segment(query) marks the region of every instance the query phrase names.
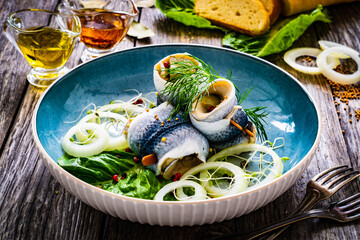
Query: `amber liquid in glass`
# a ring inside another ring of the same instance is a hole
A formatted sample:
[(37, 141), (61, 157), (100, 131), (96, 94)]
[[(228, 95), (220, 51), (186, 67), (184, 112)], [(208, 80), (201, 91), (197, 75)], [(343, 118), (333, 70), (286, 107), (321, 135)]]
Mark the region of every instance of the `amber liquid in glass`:
[(105, 50), (110, 49), (116, 45), (120, 41), (124, 38), (128, 30), (125, 26), (129, 18), (126, 14), (115, 13), (111, 12), (101, 9), (79, 9), (77, 16), (80, 18), (82, 31), (80, 36), (81, 40), (87, 47), (101, 50)]
[(17, 38), (17, 43), (21, 51), (26, 59), (32, 67), (38, 67), (48, 69), (55, 69), (63, 66), (67, 61), (71, 54), (75, 44), (74, 38), (67, 32), (58, 29), (54, 29), (49, 27), (38, 27), (34, 28), (29, 28), (25, 30), (37, 30), (32, 32), (20, 33)]

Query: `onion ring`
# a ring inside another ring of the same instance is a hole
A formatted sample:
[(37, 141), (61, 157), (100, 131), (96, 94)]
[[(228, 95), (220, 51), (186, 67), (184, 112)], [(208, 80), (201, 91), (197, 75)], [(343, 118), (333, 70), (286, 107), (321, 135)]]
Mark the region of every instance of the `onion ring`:
[[(97, 115), (93, 114), (88, 115), (81, 119), (78, 123), (79, 124), (87, 123), (88, 122), (93, 123), (97, 123), (97, 118), (105, 118), (114, 119), (119, 122), (123, 123), (124, 127), (126, 126), (125, 125), (128, 121), (129, 120), (119, 114), (111, 112), (97, 112)], [(128, 144), (125, 135), (123, 134), (123, 130), (124, 128), (122, 128), (119, 133), (115, 136), (110, 135), (109, 133), (110, 138), (107, 146), (105, 150), (108, 151), (119, 150), (124, 149), (128, 147)], [(80, 131), (74, 134), (80, 141), (93, 141), (88, 139), (89, 132), (91, 135), (91, 132), (84, 131)], [(108, 131), (106, 125), (111, 121), (109, 120), (110, 121), (100, 122), (100, 124)]]
[(254, 144), (239, 144), (225, 149), (214, 155), (209, 159), (208, 158), (207, 163), (214, 162), (224, 157), (233, 155), (237, 155), (243, 152), (252, 152), (259, 151), (268, 154), (272, 157), (274, 164), (272, 168), (271, 167), (271, 171), (261, 182), (249, 187), (248, 189), (250, 189), (264, 185), (275, 179), (283, 173), (283, 165), (282, 161), (279, 156), (275, 153), (273, 149), (265, 146), (264, 145)]
[[(203, 187), (213, 196), (219, 197), (227, 195), (231, 195), (245, 191), (247, 189), (248, 183), (245, 172), (239, 167), (231, 163), (223, 162), (210, 162), (201, 164), (187, 171), (179, 180), (184, 180), (190, 176), (204, 171), (210, 169), (225, 169), (233, 173), (234, 177), (234, 183), (230, 189), (223, 189), (209, 186), (208, 181)], [(183, 192), (182, 188), (177, 188), (177, 195), (181, 198), (187, 196)], [(202, 181), (207, 179), (201, 178)]]
[(163, 201), (164, 196), (168, 193), (177, 189), (185, 187), (193, 187), (195, 190), (195, 194), (192, 196), (186, 196), (184, 193), (184, 197), (179, 199), (181, 201), (202, 200), (203, 200), (207, 198), (207, 193), (205, 189), (199, 184), (193, 181), (185, 180), (180, 180), (182, 181), (173, 182), (166, 185), (158, 191), (154, 198), (154, 200), (159, 201)]
[[(77, 157), (86, 157), (95, 155), (100, 153), (105, 150), (108, 144), (110, 136), (106, 130), (101, 126), (97, 124), (93, 123), (81, 123), (83, 124), (78, 124), (71, 128), (62, 139), (62, 146), (65, 152), (72, 156)], [(92, 141), (85, 144), (79, 144), (75, 142), (70, 140), (77, 132), (81, 131), (85, 131), (88, 130), (92, 130), (95, 137)]]
[[(355, 53), (360, 54), (357, 51), (349, 47), (345, 46), (341, 44), (330, 41), (324, 40), (319, 40), (318, 43), (321, 49), (324, 50), (325, 50), (332, 47), (343, 47), (347, 48)], [(351, 58), (347, 55), (342, 53), (332, 53), (331, 55), (337, 58), (346, 59)]]
[[(318, 56), (317, 61), (316, 61), (319, 68), (324, 76), (333, 81), (340, 84), (353, 84), (359, 81), (360, 81), (360, 59), (359, 54), (357, 51), (356, 53), (352, 50), (348, 48), (340, 47), (333, 47), (325, 50)], [(351, 74), (342, 74), (337, 72), (332, 69), (331, 68), (326, 62), (327, 57), (333, 53), (342, 53), (347, 55), (353, 59), (356, 62), (357, 66), (357, 71)]]
[[(310, 67), (301, 65), (297, 63), (296, 64), (296, 59), (301, 56), (309, 56), (316, 57), (316, 59), (321, 52), (321, 50), (320, 49), (312, 48), (297, 48), (290, 50), (285, 53), (284, 58), (285, 62), (293, 68), (301, 72), (309, 74), (320, 74), (321, 72), (319, 68), (317, 67)], [(339, 59), (330, 56), (328, 59), (329, 61), (329, 65), (333, 68), (334, 68), (340, 64), (340, 63)]]

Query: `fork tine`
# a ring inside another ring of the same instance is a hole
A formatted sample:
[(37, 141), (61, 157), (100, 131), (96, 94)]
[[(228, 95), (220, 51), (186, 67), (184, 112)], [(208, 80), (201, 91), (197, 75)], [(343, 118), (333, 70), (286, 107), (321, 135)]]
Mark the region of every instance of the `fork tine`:
[(344, 211), (344, 213), (348, 215), (352, 215), (353, 213), (357, 213), (357, 211), (360, 215), (360, 206), (356, 206), (358, 207), (352, 209), (348, 211)]
[(358, 193), (357, 193), (353, 195), (338, 202), (337, 203), (338, 206), (341, 206), (345, 204), (354, 200), (355, 199), (360, 198), (360, 192)]
[(343, 168), (345, 167), (349, 167), (346, 165), (339, 165), (341, 166), (334, 167), (327, 170), (323, 171), (319, 173), (311, 179), (314, 181), (316, 181), (320, 178), (324, 176), (328, 173), (337, 169)]
[(351, 216), (349, 216), (347, 217), (349, 221), (353, 221), (359, 219), (360, 219), (360, 212), (359, 214)]
[[(355, 179), (360, 176), (359, 171), (353, 171), (346, 174), (340, 176), (335, 179), (331, 182), (325, 185), (331, 190), (332, 191), (336, 191), (338, 190), (345, 185)], [(356, 175), (350, 178), (343, 182), (341, 182), (339, 181), (342, 181), (349, 176), (353, 174), (357, 174)], [(340, 182), (339, 184), (334, 187), (335, 188), (330, 189), (332, 187), (339, 182)]]
[(352, 168), (346, 168), (344, 169), (340, 169), (332, 173), (328, 176), (325, 177), (319, 181), (318, 182), (319, 184), (323, 184), (325, 183), (334, 177), (347, 171), (350, 171), (354, 169)]

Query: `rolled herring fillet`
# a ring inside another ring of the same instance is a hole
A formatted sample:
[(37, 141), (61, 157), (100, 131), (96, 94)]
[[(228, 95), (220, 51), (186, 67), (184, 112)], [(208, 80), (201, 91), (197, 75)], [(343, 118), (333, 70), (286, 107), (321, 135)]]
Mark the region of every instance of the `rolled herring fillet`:
[[(255, 141), (256, 129), (254, 124), (248, 120), (248, 118), (242, 107), (237, 105), (237, 100), (233, 83), (225, 79), (217, 79), (213, 85), (209, 89), (209, 95), (203, 98), (201, 102), (196, 105), (193, 103), (193, 109), (190, 115), (191, 122), (195, 128), (199, 130), (209, 141), (210, 145), (216, 149), (220, 150), (237, 144), (246, 143), (254, 143)], [(251, 136), (238, 128), (247, 129), (252, 132), (254, 136)], [(237, 124), (237, 126), (231, 123), (231, 120)]]
[(169, 117), (174, 108), (165, 101), (157, 107), (138, 115), (131, 123), (127, 132), (127, 137), (130, 148), (136, 153), (142, 156), (153, 154), (157, 156), (158, 162), (149, 166), (149, 168), (154, 171), (156, 175), (163, 175), (164, 179), (169, 179), (177, 173), (183, 174), (191, 168), (205, 161), (209, 150), (209, 145), (207, 139), (187, 121), (183, 121), (182, 113), (170, 119)]
[(169, 97), (165, 95), (161, 94), (164, 89), (167, 82), (170, 78), (170, 77), (166, 70), (167, 69), (173, 68), (177, 66), (176, 62), (184, 62), (190, 64), (195, 64), (200, 66), (202, 65), (198, 61), (191, 57), (191, 55), (187, 53), (174, 53), (176, 54), (169, 55), (165, 57), (155, 64), (153, 74), (154, 84), (156, 89), (159, 94), (158, 97), (158, 101), (161, 103), (169, 100)]

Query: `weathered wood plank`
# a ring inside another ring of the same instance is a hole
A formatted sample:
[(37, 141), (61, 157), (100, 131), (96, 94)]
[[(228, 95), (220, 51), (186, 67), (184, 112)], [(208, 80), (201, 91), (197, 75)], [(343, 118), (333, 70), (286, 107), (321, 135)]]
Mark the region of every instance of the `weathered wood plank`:
[[(322, 117), (323, 129), (320, 144), (315, 156), (308, 168), (296, 184), (283, 195), (270, 204), (264, 207), (267, 218), (267, 223), (281, 219), (294, 209), (301, 200), (305, 193), (306, 182), (319, 172), (336, 165), (346, 164), (359, 169), (358, 163), (354, 164), (358, 158), (358, 154), (355, 159), (351, 157), (353, 151), (357, 152), (360, 144), (355, 144), (352, 138), (352, 144), (346, 144), (342, 135), (341, 131), (350, 125), (345, 126), (339, 124), (335, 106), (333, 101), (331, 89), (327, 81), (322, 76), (311, 76), (302, 74), (291, 68), (282, 60), (281, 54), (275, 56), (269, 57), (269, 60), (289, 72), (302, 82), (309, 91), (319, 108)], [(281, 235), (278, 239), (356, 239), (360, 237), (359, 228), (359, 223), (354, 223), (346, 225), (324, 220), (325, 221), (309, 220), (309, 221), (296, 224)], [(339, 8), (339, 6), (329, 7), (331, 14), (334, 17), (332, 25), (318, 23), (311, 27), (294, 45), (294, 47), (318, 47), (317, 41), (321, 39), (331, 39), (326, 37), (333, 34), (337, 36), (348, 35), (353, 30), (352, 24), (359, 24), (358, 21), (354, 23), (354, 19), (350, 19), (353, 13), (349, 13), (349, 18), (345, 21), (339, 21), (338, 19), (343, 18), (344, 12), (348, 12), (348, 8), (355, 9), (360, 9), (354, 5), (353, 7), (344, 5)], [(359, 180), (346, 187), (331, 199), (338, 200), (348, 195), (359, 191)], [(239, 219), (239, 224), (244, 232), (248, 229), (242, 223), (251, 221), (252, 213)], [(354, 38), (348, 37), (348, 46), (357, 45), (358, 39)], [(354, 129), (355, 125), (354, 123), (350, 131), (354, 135), (359, 136), (358, 130)], [(325, 38), (319, 37), (317, 33), (321, 29)], [(283, 209), (279, 216), (279, 209)], [(321, 205), (324, 206), (326, 202)]]
[[(267, 59), (292, 73), (303, 83), (317, 102), (322, 115), (324, 128), (319, 148), (312, 162), (300, 180), (287, 192), (272, 203), (252, 213), (234, 220), (209, 225), (192, 227), (159, 227), (132, 223), (108, 216), (86, 205), (64, 190), (39, 160), (40, 156), (32, 140), (30, 121), (35, 104), (41, 93), (27, 84), (25, 68), (16, 66), (27, 66), (25, 60), (10, 45), (3, 35), (0, 35), (0, 45), (5, 46), (5, 50), (0, 52), (0, 71), (5, 79), (1, 81), (0, 112), (0, 150), (0, 183), (0, 239), (136, 239), (200, 239), (236, 230), (246, 231), (282, 218), (296, 206), (304, 194), (305, 183), (317, 173), (327, 168), (341, 164), (350, 164), (359, 169), (359, 122), (348, 123), (348, 116), (341, 104), (340, 115), (343, 120), (339, 123), (329, 85), (324, 78), (301, 74), (289, 68), (283, 61), (280, 54)], [(157, 35), (150, 39), (135, 41), (131, 38), (119, 45), (120, 49), (135, 46), (170, 42), (197, 43), (221, 46), (222, 32), (203, 30), (187, 27), (163, 17), (158, 9), (142, 9), (141, 22), (155, 31)], [(359, 12), (359, 3), (330, 7), (334, 21), (331, 25), (317, 24), (308, 30), (307, 34), (296, 42), (296, 47), (315, 46), (318, 39), (336, 40), (359, 50), (360, 45), (358, 34), (360, 27), (358, 18)], [(358, 239), (360, 235), (360, 223), (338, 224), (328, 221), (309, 220), (308, 222), (298, 223), (281, 235), (280, 239)], [(0, 2), (0, 16), (16, 9), (34, 7), (53, 9), (54, 3), (10, 1)], [(341, 198), (351, 192), (359, 191), (359, 181), (345, 188), (333, 197), (333, 200)], [(82, 49), (80, 45), (75, 51), (67, 66), (77, 65)], [(359, 108), (359, 101), (350, 101), (349, 108)], [(346, 130), (344, 138), (341, 133), (342, 128)]]
[[(0, 146), (2, 143), (0, 162), (0, 179), (1, 183), (0, 192), (0, 226), (0, 239), (98, 239), (101, 232), (102, 222), (105, 215), (81, 202), (69, 193), (54, 179), (41, 161), (38, 151), (34, 144), (31, 129), (31, 117), (36, 103), (43, 91), (29, 86), (26, 80), (26, 73), (30, 68), (23, 57), (17, 53), (2, 33), (0, 39), (1, 45), (5, 47), (0, 53), (0, 71), (4, 77), (1, 84), (0, 106), (1, 110), (0, 121)], [(42, 8), (50, 10), (54, 9), (58, 1), (2, 1), (0, 5), (2, 19), (11, 12), (19, 9), (30, 8)], [(67, 65), (71, 67), (77, 64), (79, 54), (81, 50), (76, 49)], [(130, 41), (129, 47), (134, 46)]]

